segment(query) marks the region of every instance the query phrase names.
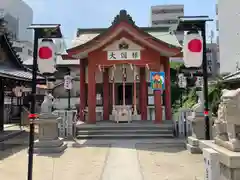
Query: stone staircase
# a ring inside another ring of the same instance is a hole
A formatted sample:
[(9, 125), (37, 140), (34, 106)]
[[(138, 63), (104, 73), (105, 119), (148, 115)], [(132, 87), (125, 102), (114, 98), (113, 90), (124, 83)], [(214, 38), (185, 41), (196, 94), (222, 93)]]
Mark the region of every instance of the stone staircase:
[(153, 124), (153, 122), (142, 122), (136, 121), (138, 122), (126, 123), (117, 123), (119, 124), (112, 122), (100, 122), (94, 125), (86, 124), (77, 125), (76, 128), (76, 135), (77, 139), (123, 139), (148, 138), (146, 139), (153, 138), (173, 138), (174, 136), (174, 127), (172, 121), (170, 121), (160, 124)]

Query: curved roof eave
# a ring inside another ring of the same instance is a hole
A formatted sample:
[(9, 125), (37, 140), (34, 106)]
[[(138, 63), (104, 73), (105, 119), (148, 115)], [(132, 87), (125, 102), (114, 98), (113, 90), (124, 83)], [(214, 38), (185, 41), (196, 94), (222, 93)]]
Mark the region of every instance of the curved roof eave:
[[(178, 47), (168, 43), (160, 40), (150, 34), (146, 32), (145, 32), (135, 25), (135, 24), (125, 10), (121, 10), (119, 15), (116, 16), (114, 21), (110, 27), (105, 31), (85, 43), (69, 49), (68, 48), (67, 53), (71, 55), (69, 56), (76, 54), (84, 49), (87, 49), (94, 46), (99, 43), (99, 41), (109, 35), (110, 36), (113, 32), (114, 34), (114, 30), (118, 28), (115, 27), (117, 26), (122, 22), (127, 24), (130, 25), (129, 28), (134, 28), (138, 33), (143, 35), (156, 42), (157, 43), (161, 43), (159, 44), (167, 46), (172, 49), (175, 49), (176, 53), (177, 51), (181, 51), (181, 47), (180, 46)], [(174, 53), (173, 55), (175, 55)]]

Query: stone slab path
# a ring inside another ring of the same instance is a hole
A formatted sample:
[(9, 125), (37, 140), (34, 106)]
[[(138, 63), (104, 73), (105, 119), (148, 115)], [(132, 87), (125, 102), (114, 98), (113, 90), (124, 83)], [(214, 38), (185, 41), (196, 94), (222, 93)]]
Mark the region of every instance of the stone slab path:
[(107, 159), (102, 178), (102, 180), (142, 180), (143, 178), (140, 169), (137, 155), (137, 151), (135, 148), (135, 144), (130, 142), (123, 142), (119, 141), (121, 142), (113, 143), (109, 155)]
[[(80, 179), (89, 180), (154, 180), (203, 180), (203, 174), (204, 168), (202, 155), (191, 155), (183, 148), (178, 145), (167, 144), (162, 140), (151, 140), (147, 141), (141, 140), (122, 140), (106, 141), (84, 141), (78, 142), (77, 146), (70, 143), (73, 147), (69, 147), (62, 155), (34, 156), (34, 180), (76, 180)], [(27, 168), (27, 150), (23, 147), (18, 147), (11, 150), (4, 151), (0, 151), (0, 179), (15, 180), (26, 180)]]

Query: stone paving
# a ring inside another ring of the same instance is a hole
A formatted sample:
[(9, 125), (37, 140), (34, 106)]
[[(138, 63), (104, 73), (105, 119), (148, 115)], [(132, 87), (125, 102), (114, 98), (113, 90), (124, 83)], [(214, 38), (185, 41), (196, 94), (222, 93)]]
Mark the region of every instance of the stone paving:
[[(106, 141), (98, 141), (90, 143), (83, 142), (78, 142), (77, 147), (70, 143), (69, 142), (70, 147), (61, 155), (37, 156), (34, 157), (34, 172), (33, 176), (34, 180), (76, 180), (80, 179), (87, 180), (147, 180), (198, 180), (203, 180), (203, 174), (204, 168), (202, 155), (191, 155), (183, 147), (169, 145), (158, 142), (151, 142), (124, 140)], [(11, 150), (4, 151), (0, 151), (0, 179), (15, 180), (26, 180), (27, 168), (27, 153), (26, 148), (19, 147)]]
[(142, 149), (138, 151), (138, 155), (140, 164), (141, 171), (143, 174), (145, 180), (160, 180), (158, 179), (165, 180), (204, 180), (204, 170), (203, 159), (202, 155), (195, 155), (191, 154), (183, 148), (179, 147), (170, 146), (168, 147), (164, 147), (160, 144), (137, 144), (137, 149)]
[[(76, 180), (80, 179), (87, 180), (99, 180), (101, 177), (108, 151), (109, 147), (97, 147), (99, 148), (91, 147), (86, 147), (82, 148), (68, 148), (62, 155), (48, 156), (34, 156), (34, 169), (33, 180)], [(9, 157), (1, 160), (0, 167), (0, 179), (13, 180), (26, 180), (27, 168), (27, 153), (26, 148)], [(0, 158), (2, 153), (0, 152)]]

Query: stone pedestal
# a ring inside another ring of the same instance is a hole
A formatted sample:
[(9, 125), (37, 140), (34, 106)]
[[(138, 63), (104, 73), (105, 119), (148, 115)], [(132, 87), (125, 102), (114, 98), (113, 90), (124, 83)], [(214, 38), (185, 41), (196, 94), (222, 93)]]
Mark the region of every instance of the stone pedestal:
[(220, 172), (219, 177), (217, 180), (240, 180), (240, 152), (234, 152), (225, 148), (214, 143), (214, 141), (207, 141), (203, 140), (199, 142), (199, 145), (201, 149), (206, 148), (211, 148), (218, 152), (218, 156)]
[(115, 106), (116, 110), (116, 111), (113, 115), (115, 116), (114, 119), (117, 123), (122, 122), (126, 122), (130, 123), (132, 120), (132, 113), (131, 106), (127, 106), (121, 105), (119, 106)]
[[(191, 153), (196, 154), (202, 153), (201, 149), (199, 147), (199, 140), (201, 140), (205, 139), (205, 123), (204, 116), (201, 116), (197, 115), (199, 116), (193, 116), (187, 117), (190, 122), (191, 120), (192, 124), (192, 136), (188, 137), (187, 146), (187, 148)], [(212, 135), (212, 121), (210, 117), (210, 134)], [(210, 137), (212, 138), (212, 136)]]
[(216, 135), (213, 141), (207, 141), (203, 140), (199, 142), (199, 146), (201, 149), (206, 148), (210, 148), (214, 150), (218, 153), (218, 164), (219, 172), (214, 172), (219, 174), (217, 180), (240, 180), (240, 123), (239, 119), (240, 113), (240, 89), (235, 90), (223, 90), (220, 104), (218, 110), (218, 116), (214, 124), (216, 132)]
[(64, 143), (63, 139), (59, 138), (58, 133), (58, 123), (60, 122), (61, 118), (53, 114), (41, 114), (38, 120), (36, 120), (36, 123), (39, 127), (39, 139), (35, 141), (34, 148), (34, 153), (60, 153), (64, 151), (67, 147), (68, 146)]
[(141, 115), (138, 114), (134, 115), (133, 113), (132, 118), (132, 120), (141, 120)]

